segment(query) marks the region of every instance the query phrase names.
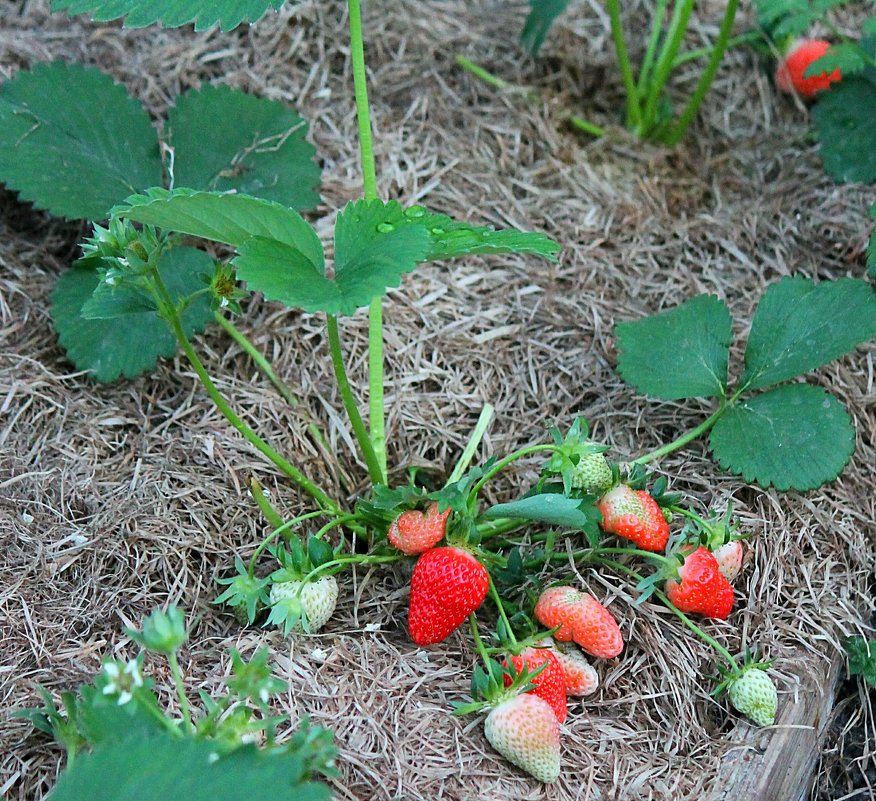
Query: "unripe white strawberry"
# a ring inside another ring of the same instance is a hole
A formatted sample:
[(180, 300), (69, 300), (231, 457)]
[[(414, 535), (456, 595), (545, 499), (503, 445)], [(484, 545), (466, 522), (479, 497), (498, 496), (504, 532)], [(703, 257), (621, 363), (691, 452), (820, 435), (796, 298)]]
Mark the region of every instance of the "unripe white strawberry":
[(602, 453), (583, 453), (580, 458), (571, 476), (571, 484), (573, 488), (579, 489), (588, 494), (601, 495), (605, 493), (612, 484), (612, 470)]
[(743, 543), (739, 540), (733, 540), (722, 545), (712, 551), (718, 563), (719, 570), (724, 577), (731, 583), (735, 580), (741, 570), (744, 552), (744, 548)]
[(540, 781), (546, 783), (555, 782), (560, 772), (559, 723), (551, 706), (543, 699), (529, 693), (524, 693), (501, 702), (490, 711), (484, 723), (485, 736), (492, 746), (505, 758)]
[[(334, 576), (324, 576), (313, 581), (308, 581), (300, 591), (300, 601), (302, 609), (302, 615), (306, 620), (306, 630), (312, 633), (321, 629), (331, 617), (335, 609), (338, 596), (338, 586)], [(270, 601), (272, 605), (283, 599), (293, 598), (297, 595), (302, 584), (301, 581), (294, 580), (285, 582), (274, 583), (271, 588)], [(304, 628), (299, 624), (298, 629)]]
[(729, 685), (728, 694), (732, 705), (741, 713), (748, 717), (758, 726), (768, 726), (774, 723), (778, 702), (778, 698), (776, 689), (767, 673), (759, 668), (749, 667), (744, 670), (743, 674)]

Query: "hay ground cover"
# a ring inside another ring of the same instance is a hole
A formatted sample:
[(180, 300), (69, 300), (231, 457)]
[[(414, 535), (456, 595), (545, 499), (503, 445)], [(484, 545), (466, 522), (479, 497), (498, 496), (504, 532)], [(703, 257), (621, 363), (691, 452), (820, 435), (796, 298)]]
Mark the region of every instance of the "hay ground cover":
[[(708, 698), (710, 653), (656, 602), (633, 607), (635, 594), (619, 576), (583, 571), (578, 578), (611, 607), (629, 644), (622, 658), (598, 665), (602, 686), (595, 696), (574, 703), (564, 728), (562, 777), (544, 789), (495, 755), (472, 718), (452, 718), (448, 704), (465, 696), (475, 655), (463, 634), (436, 648), (416, 648), (405, 632), (409, 565), (342, 573), (339, 612), (321, 634), (284, 640), (275, 630), (241, 629), (233, 617), (210, 603), (235, 554), (247, 555), (266, 530), (243, 484), (254, 473), (287, 516), (304, 511), (304, 502), (225, 422), (196, 384), (183, 358), (133, 382), (99, 387), (68, 364), (52, 330), (48, 299), (59, 273), (75, 258), (84, 227), (50, 218), (0, 190), (0, 791), (9, 799), (42, 799), (55, 782), (63, 752), (6, 713), (37, 702), (37, 683), (56, 693), (90, 679), (104, 656), (134, 652), (122, 629), (171, 601), (192, 611), (198, 620), (181, 659), (190, 689), (217, 690), (228, 673), (227, 648), (249, 654), (266, 642), (288, 689), (277, 710), (325, 725), (336, 732), (341, 776), (332, 783), (338, 799), (704, 799), (715, 793), (719, 764), (748, 727)], [(649, 402), (618, 378), (612, 326), (710, 291), (728, 302), (741, 337), (765, 286), (788, 274), (824, 279), (864, 274), (867, 188), (835, 185), (823, 172), (801, 108), (778, 96), (754, 54), (731, 51), (692, 131), (674, 152), (632, 141), (617, 127), (602, 141), (581, 137), (557, 124), (555, 109), (570, 106), (610, 124), (621, 94), (609, 44), (608, 22), (597, 3), (580, 2), (554, 31), (539, 62), (524, 60), (516, 44), (525, 4), (483, 0), (375, 1), (366, 5), (366, 34), (380, 194), (481, 223), (544, 231), (565, 248), (556, 266), (519, 256), (421, 266), (385, 303), (389, 462), (399, 483), (413, 464), (442, 477), (449, 473), (485, 401), (498, 411), (481, 453), (498, 455), (543, 438), (546, 427), (583, 413), (619, 460), (652, 450), (703, 417), (704, 404)], [(781, 706), (797, 703), (839, 649), (843, 635), (861, 631), (869, 609), (876, 529), (876, 347), (871, 343), (809, 378), (833, 392), (852, 412), (857, 434), (855, 457), (838, 481), (804, 495), (749, 487), (717, 470), (700, 441), (658, 463), (674, 489), (723, 508), (731, 500), (755, 543), (729, 621), (707, 626), (733, 652), (752, 640), (774, 661)], [(292, 104), (307, 118), (323, 169), (321, 217), (359, 195), (360, 181), (344, 3), (303, 0), (235, 32), (135, 30), (48, 14), (48, 2), (0, 0), (0, 81), (39, 62), (57, 59), (93, 64), (113, 75), (159, 119), (179, 92), (213, 81)], [(214, 329), (200, 341), (201, 354), (246, 418), (324, 486), (354, 497), (368, 486), (341, 415), (320, 319), (254, 299), (240, 322), (304, 401), (300, 409), (288, 408), (235, 345)], [(488, 89), (453, 65), (461, 52), (516, 83), (538, 85), (543, 104)], [(367, 323), (360, 313), (342, 323), (350, 372), (364, 398)], [(840, 736), (827, 741), (810, 797), (822, 800), (848, 793), (831, 772), (844, 755)], [(541, 464), (533, 459), (495, 485), (493, 501), (505, 500), (534, 482)], [(323, 425), (341, 468), (330, 465), (303, 432), (307, 414)], [(644, 29), (648, 6), (624, 4), (630, 30)], [(705, 3), (698, 30), (712, 33), (717, 15)], [(846, 727), (872, 728), (866, 703)], [(158, 680), (170, 698), (170, 676)]]

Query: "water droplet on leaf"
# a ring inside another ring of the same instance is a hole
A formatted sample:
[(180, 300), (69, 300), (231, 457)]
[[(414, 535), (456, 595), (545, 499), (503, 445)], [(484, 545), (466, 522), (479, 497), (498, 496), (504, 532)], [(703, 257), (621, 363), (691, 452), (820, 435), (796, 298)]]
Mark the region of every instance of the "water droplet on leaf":
[(392, 224), (387, 222), (383, 222), (377, 225), (376, 230), (380, 233), (387, 233), (391, 232), (395, 230), (395, 226)]
[(438, 236), (444, 235), (446, 233), (444, 229), (439, 227), (436, 227), (431, 229), (431, 234)]
[(406, 217), (411, 218), (419, 218), (425, 216), (426, 210), (424, 206), (418, 205), (414, 205), (407, 209), (404, 213)]

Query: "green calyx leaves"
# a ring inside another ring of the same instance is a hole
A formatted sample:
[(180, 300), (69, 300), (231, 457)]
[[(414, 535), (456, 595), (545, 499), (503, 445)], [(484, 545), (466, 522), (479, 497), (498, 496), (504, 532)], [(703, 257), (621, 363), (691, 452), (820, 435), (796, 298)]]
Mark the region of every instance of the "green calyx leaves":
[[(664, 399), (719, 397), (722, 403), (713, 420), (709, 444), (720, 466), (753, 482), (782, 489), (809, 490), (837, 477), (851, 456), (854, 445), (854, 430), (848, 414), (832, 394), (807, 384), (781, 384), (841, 356), (876, 335), (876, 297), (866, 281), (848, 278), (818, 284), (799, 276), (781, 280), (767, 289), (756, 311), (745, 351), (745, 366), (737, 391), (729, 393), (727, 375), (731, 322), (729, 309), (712, 295), (695, 298), (670, 311), (635, 322), (619, 324), (616, 329), (620, 351), (618, 369), (624, 379), (643, 392)], [(750, 397), (741, 397), (755, 390), (769, 390)]]
[[(208, 190), (234, 190), (274, 200), (301, 210), (313, 208), (319, 201), (320, 169), (313, 159), (316, 150), (306, 139), (307, 125), (296, 112), (283, 104), (219, 86), (206, 86), (178, 97), (158, 141), (149, 114), (111, 77), (91, 67), (55, 62), (18, 73), (0, 87), (0, 181), (40, 208), (62, 217), (96, 220), (106, 219), (112, 206), (134, 193), (165, 184)], [(162, 160), (162, 145), (168, 161)]]

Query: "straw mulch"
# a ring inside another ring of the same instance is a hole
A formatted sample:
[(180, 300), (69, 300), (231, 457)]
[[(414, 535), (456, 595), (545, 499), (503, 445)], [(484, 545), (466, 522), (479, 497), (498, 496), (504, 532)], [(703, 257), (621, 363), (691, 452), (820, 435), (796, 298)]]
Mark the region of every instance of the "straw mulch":
[[(630, 141), (617, 126), (602, 142), (576, 136), (556, 122), (560, 105), (611, 125), (621, 97), (604, 14), (598, 2), (579, 2), (552, 34), (539, 63), (522, 59), (516, 40), (526, 8), (497, 0), (374, 0), (366, 5), (366, 33), (381, 193), (488, 224), (545, 231), (565, 247), (557, 266), (523, 257), (477, 258), (420, 268), (386, 302), (388, 433), (397, 482), (411, 464), (448, 474), (485, 401), (498, 408), (483, 456), (540, 441), (548, 424), (567, 425), (582, 412), (619, 459), (648, 451), (701, 421), (708, 408), (699, 403), (654, 403), (634, 393), (616, 375), (612, 326), (710, 291), (729, 302), (741, 337), (765, 285), (795, 272), (820, 279), (863, 274), (867, 191), (831, 184), (806, 133), (805, 110), (778, 96), (750, 51), (732, 52), (691, 134), (674, 153)], [(47, 308), (56, 277), (72, 260), (84, 228), (52, 219), (0, 193), (0, 702), (5, 711), (35, 703), (37, 683), (56, 692), (90, 679), (105, 656), (135, 653), (122, 631), (159, 605), (176, 602), (199, 617), (182, 659), (190, 689), (218, 691), (229, 669), (228, 647), (248, 654), (267, 643), (289, 688), (277, 710), (325, 724), (336, 733), (341, 777), (332, 784), (339, 799), (703, 799), (711, 795), (721, 758), (748, 728), (710, 698), (711, 653), (657, 604), (633, 607), (634, 593), (618, 576), (584, 573), (577, 577), (617, 614), (629, 645), (621, 659), (598, 665), (603, 685), (597, 695), (573, 706), (563, 736), (563, 776), (546, 790), (503, 761), (489, 747), (476, 720), (450, 717), (448, 704), (466, 695), (474, 656), (464, 633), (435, 648), (417, 649), (405, 635), (408, 567), (345, 573), (338, 614), (319, 636), (283, 640), (275, 631), (242, 629), (211, 601), (235, 554), (246, 556), (266, 530), (242, 484), (249, 473), (259, 477), (286, 515), (302, 510), (306, 503), (222, 420), (181, 358), (134, 382), (100, 387), (72, 369), (56, 342)], [(781, 705), (792, 704), (836, 654), (843, 635), (861, 630), (873, 567), (876, 461), (873, 344), (813, 376), (851, 409), (858, 434), (856, 454), (840, 480), (806, 495), (765, 492), (719, 472), (700, 441), (658, 464), (674, 486), (703, 507), (733, 504), (754, 542), (730, 621), (706, 627), (734, 652), (746, 641), (774, 659)], [(48, 14), (48, 0), (0, 0), (0, 77), (58, 57), (98, 65), (124, 84), (159, 119), (177, 93), (212, 80), (296, 105), (307, 118), (324, 168), (322, 217), (361, 193), (344, 6), (339, 0), (304, 0), (234, 33), (131, 30)], [(203, 356), (245, 417), (317, 481), (338, 492), (340, 475), (303, 433), (308, 414), (326, 429), (352, 495), (365, 489), (331, 376), (321, 320), (253, 299), (241, 323), (303, 398), (300, 409), (287, 408), (234, 345), (214, 329), (199, 343)], [(42, 799), (57, 778), (62, 751), (4, 715), (0, 753), (0, 792), (8, 799)], [(452, 64), (461, 52), (514, 82), (536, 84), (546, 95), (542, 105), (487, 89)], [(342, 322), (348, 364), (362, 398), (366, 324), (362, 314)], [(843, 745), (829, 740), (812, 798), (835, 798), (847, 791), (826, 779)], [(540, 466), (527, 461), (495, 487), (494, 501), (528, 488)], [(640, 2), (626, 4), (630, 29), (643, 30), (649, 9)], [(720, 4), (707, 4), (694, 32), (713, 34)], [(169, 678), (158, 670), (158, 685), (171, 704)], [(678, 85), (688, 90), (697, 76), (691, 71)]]

